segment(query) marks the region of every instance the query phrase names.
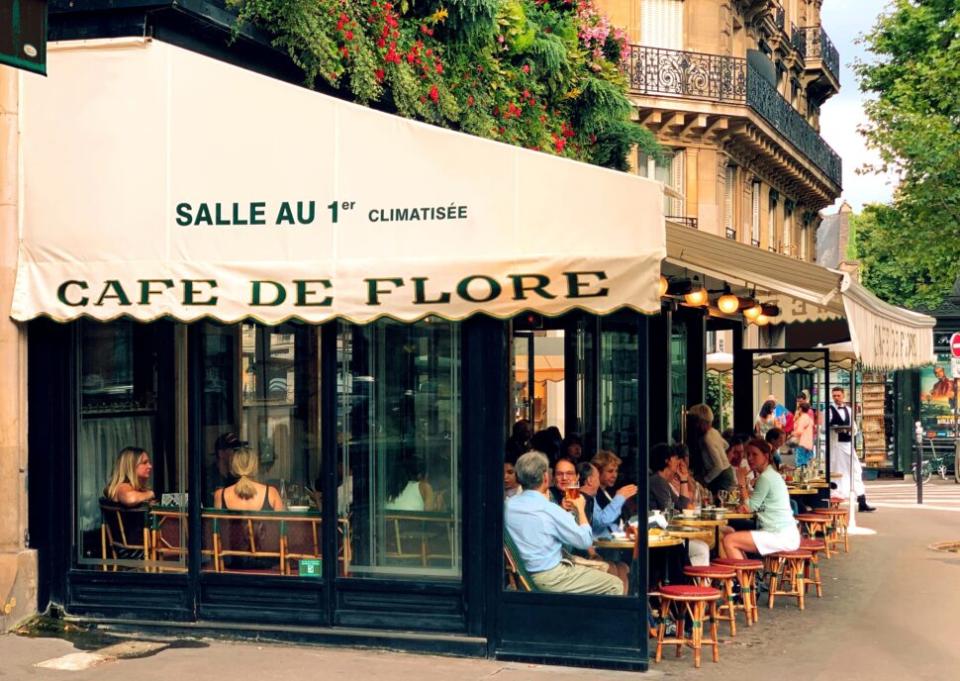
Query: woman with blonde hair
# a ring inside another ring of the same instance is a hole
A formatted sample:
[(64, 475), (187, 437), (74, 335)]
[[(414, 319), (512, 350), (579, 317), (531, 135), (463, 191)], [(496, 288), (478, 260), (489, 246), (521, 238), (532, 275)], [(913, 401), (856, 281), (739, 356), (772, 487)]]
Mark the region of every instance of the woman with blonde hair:
[(258, 455), (248, 447), (241, 447), (234, 452), (230, 462), (231, 473), (238, 478), (237, 482), (227, 487), (216, 490), (214, 494), (214, 507), (232, 510), (246, 510), (250, 511), (265, 510), (283, 510), (283, 503), (276, 487), (255, 481), (259, 465)]
[(155, 500), (155, 494), (153, 490), (147, 488), (152, 471), (152, 466), (149, 455), (145, 449), (131, 446), (121, 450), (117, 456), (109, 483), (103, 490), (104, 497), (110, 501), (128, 507), (134, 507)]

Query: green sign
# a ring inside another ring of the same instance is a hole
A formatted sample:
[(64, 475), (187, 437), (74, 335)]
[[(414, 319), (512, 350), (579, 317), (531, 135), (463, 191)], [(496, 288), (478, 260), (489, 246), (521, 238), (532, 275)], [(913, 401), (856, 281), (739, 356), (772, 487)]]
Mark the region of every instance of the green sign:
[(41, 74), (46, 76), (47, 5), (47, 0), (0, 0), (0, 63)]
[(322, 559), (301, 559), (299, 562), (299, 576), (304, 577), (321, 577), (322, 573)]

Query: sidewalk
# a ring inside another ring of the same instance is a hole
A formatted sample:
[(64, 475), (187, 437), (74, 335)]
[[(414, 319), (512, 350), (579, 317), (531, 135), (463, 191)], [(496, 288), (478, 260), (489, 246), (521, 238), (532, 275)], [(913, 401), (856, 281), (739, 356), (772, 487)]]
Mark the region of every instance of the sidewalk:
[(956, 615), (960, 610), (960, 554), (934, 552), (927, 547), (937, 541), (960, 540), (960, 530), (955, 513), (932, 510), (923, 513), (902, 509), (883, 509), (876, 513), (858, 515), (858, 524), (878, 530), (878, 536), (852, 538), (852, 552), (823, 561), (825, 598), (809, 597), (805, 613), (784, 600), (772, 611), (762, 607), (759, 624), (751, 629), (740, 625), (736, 639), (728, 639), (724, 625), (720, 664), (713, 664), (706, 654), (702, 670), (695, 672), (689, 650), (677, 661), (672, 652), (647, 675), (509, 663), (480, 659), (449, 658), (364, 650), (203, 640), (187, 641), (139, 659), (122, 659), (78, 672), (39, 669), (35, 663), (79, 651), (70, 643), (57, 639), (0, 636), (0, 679), (183, 681), (196, 678), (267, 681), (303, 678), (410, 681), (501, 679), (505, 681), (546, 681), (558, 678), (589, 678), (593, 680), (647, 679), (682, 676), (714, 681), (766, 678), (801, 678), (807, 681), (899, 681), (904, 678), (942, 681), (960, 674), (960, 645), (956, 638)]

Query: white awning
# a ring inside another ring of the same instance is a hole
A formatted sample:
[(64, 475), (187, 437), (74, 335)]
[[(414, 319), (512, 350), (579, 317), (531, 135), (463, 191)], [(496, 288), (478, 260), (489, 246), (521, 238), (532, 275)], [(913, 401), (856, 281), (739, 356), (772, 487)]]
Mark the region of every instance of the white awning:
[(154, 40), (123, 39), (50, 45), (48, 79), (23, 75), (21, 110), (23, 174), (21, 241), (11, 316), (19, 322), (43, 315), (62, 321), (88, 316), (102, 321), (124, 316), (146, 321), (169, 316), (186, 322), (207, 317), (230, 323), (248, 317), (275, 324), (291, 317), (317, 323), (337, 316), (362, 323), (383, 316), (410, 321), (433, 315), (456, 320), (480, 312), (503, 318), (527, 310), (553, 316), (578, 307), (600, 315), (625, 307), (646, 313), (658, 313), (657, 281), (665, 244), (660, 183), (403, 119), (278, 81)]
[(667, 223), (667, 261), (730, 283), (756, 288), (762, 299), (776, 302), (781, 307), (781, 315), (774, 323), (788, 323), (846, 318), (854, 353), (861, 366), (881, 372), (929, 364), (933, 361), (933, 336), (934, 318), (885, 303), (855, 281), (846, 273), (822, 267), (702, 232), (676, 223)]

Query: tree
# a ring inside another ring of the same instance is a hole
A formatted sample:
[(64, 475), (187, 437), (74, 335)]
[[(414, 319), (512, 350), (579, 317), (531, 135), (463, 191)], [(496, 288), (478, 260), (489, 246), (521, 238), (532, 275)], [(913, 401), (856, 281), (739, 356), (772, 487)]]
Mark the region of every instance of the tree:
[(869, 206), (861, 217), (856, 239), (867, 285), (882, 297), (896, 304), (933, 308), (946, 296), (960, 271), (960, 70), (960, 10), (957, 0), (895, 0), (864, 40), (875, 59), (854, 65), (864, 92), (876, 96), (865, 105), (869, 123), (862, 129), (870, 146), (879, 152), (883, 169), (898, 172), (900, 181), (890, 206)]
[(304, 73), (308, 86), (322, 83), (359, 102), (408, 117), (492, 139), (625, 171), (634, 146), (654, 155), (661, 153), (651, 132), (630, 120), (631, 108), (622, 67), (628, 55), (627, 37), (594, 8), (589, 0), (230, 0), (228, 4), (238, 11), (238, 27), (248, 22), (270, 32), (275, 46), (287, 52)]

